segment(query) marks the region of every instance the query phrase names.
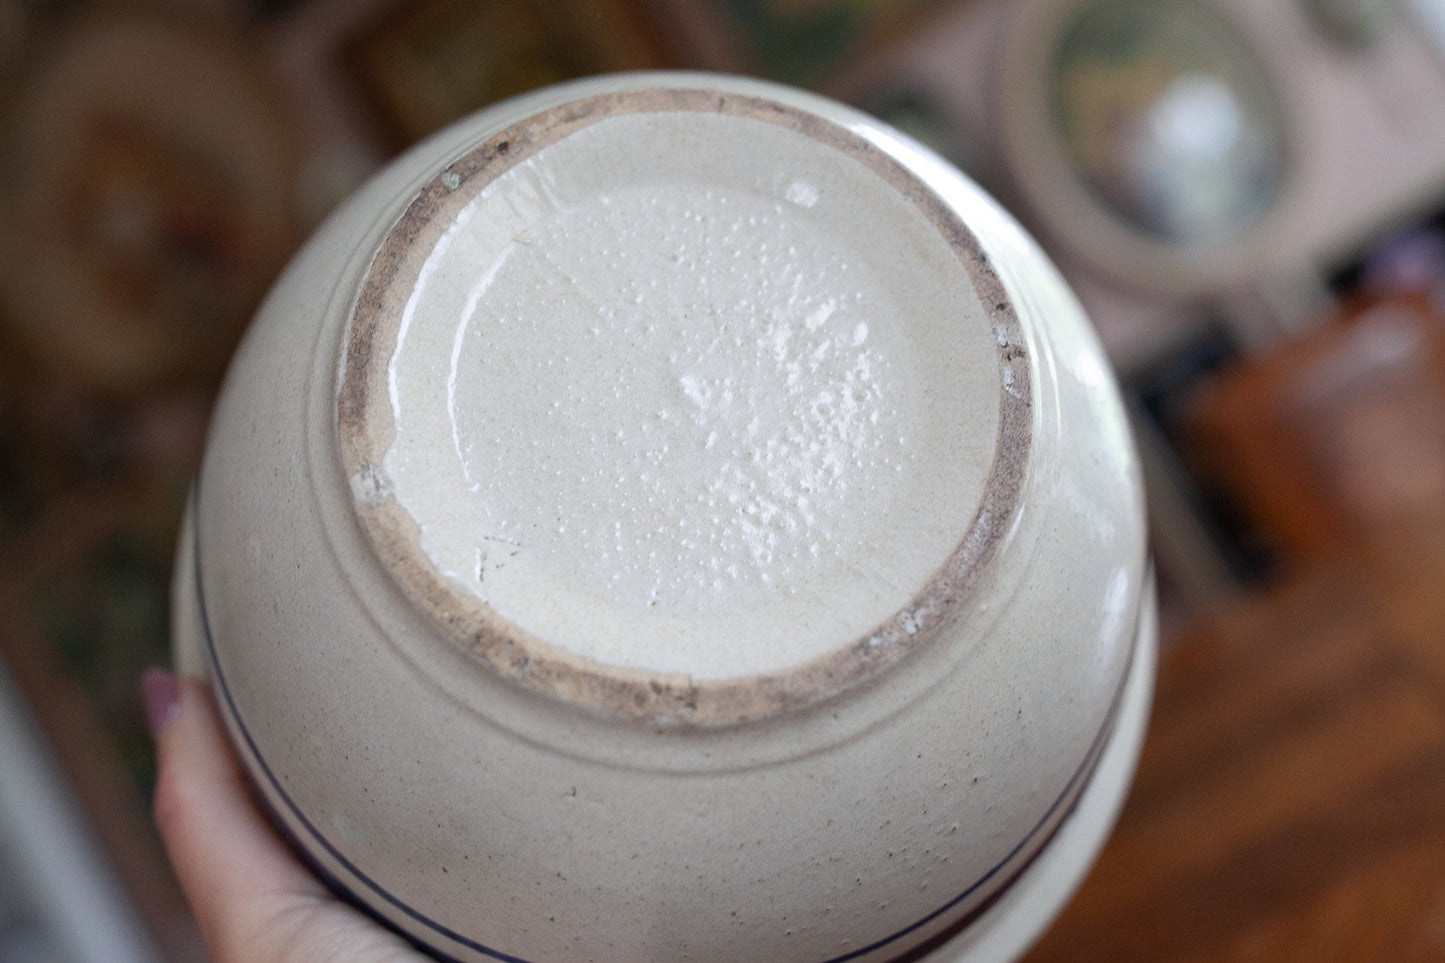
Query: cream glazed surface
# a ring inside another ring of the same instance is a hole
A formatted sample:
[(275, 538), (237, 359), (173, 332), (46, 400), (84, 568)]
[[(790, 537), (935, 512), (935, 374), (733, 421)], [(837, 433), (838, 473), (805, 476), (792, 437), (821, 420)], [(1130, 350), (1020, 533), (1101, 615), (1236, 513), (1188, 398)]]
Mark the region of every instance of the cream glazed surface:
[(481, 113), (407, 153), (330, 218), (277, 284), (238, 354), (220, 400), (177, 571), (176, 631), (181, 662), (210, 674), (237, 750), (270, 809), (324, 876), (370, 911), (444, 957), (465, 960), (890, 960), (925, 949), (998, 960), (1022, 949), (1082, 876), (1121, 802), (1145, 723), (1153, 641), (1139, 476), (1114, 382), (1077, 303), (1031, 240), (976, 187), (925, 149), (847, 107), (771, 84), (706, 75), (644, 74), (601, 78), (538, 92)]
[[(709, 680), (754, 675), (799, 666), (869, 631), (904, 608), (961, 540), (976, 512), (997, 442), (999, 372), (991, 328), (956, 254), (923, 215), (865, 166), (794, 130), (746, 117), (679, 112), (608, 117), (542, 149), (491, 181), (447, 222), (407, 301), (386, 379), (396, 434), (374, 476), (417, 523), (422, 551), (444, 576), (543, 641), (600, 663)], [(880, 249), (865, 244), (875, 230), (898, 234), (899, 242)]]

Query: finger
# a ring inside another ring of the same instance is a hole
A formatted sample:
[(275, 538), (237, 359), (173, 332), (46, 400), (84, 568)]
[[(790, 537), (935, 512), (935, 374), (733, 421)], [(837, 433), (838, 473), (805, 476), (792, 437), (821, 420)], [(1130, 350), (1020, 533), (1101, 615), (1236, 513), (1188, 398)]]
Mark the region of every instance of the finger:
[(250, 927), (261, 927), (278, 900), (323, 896), (325, 888), (296, 860), (255, 808), (213, 705), (209, 688), (202, 682), (151, 669), (142, 680), (149, 714), (155, 725), (159, 771), (154, 803), (155, 817), (174, 868), (206, 937), (228, 944)]

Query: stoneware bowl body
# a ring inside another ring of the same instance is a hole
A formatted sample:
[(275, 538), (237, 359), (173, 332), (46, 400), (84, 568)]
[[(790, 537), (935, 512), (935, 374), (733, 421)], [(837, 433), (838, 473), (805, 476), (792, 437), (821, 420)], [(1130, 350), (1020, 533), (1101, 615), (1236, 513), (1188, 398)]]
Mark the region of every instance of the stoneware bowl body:
[(1022, 950), (1061, 906), (1102, 843), (1125, 790), (1145, 723), (1155, 644), (1140, 482), (1117, 389), (1079, 306), (1034, 242), (977, 187), (925, 149), (858, 112), (798, 91), (732, 77), (639, 73), (544, 89), (484, 111), (410, 150), (335, 213), (284, 272), (239, 350), (217, 407), (177, 566), (175, 622), (180, 667), (212, 678), (233, 741), (260, 794), (301, 850), (341, 891), (442, 957), (463, 960), (858, 960), (1007, 958)]

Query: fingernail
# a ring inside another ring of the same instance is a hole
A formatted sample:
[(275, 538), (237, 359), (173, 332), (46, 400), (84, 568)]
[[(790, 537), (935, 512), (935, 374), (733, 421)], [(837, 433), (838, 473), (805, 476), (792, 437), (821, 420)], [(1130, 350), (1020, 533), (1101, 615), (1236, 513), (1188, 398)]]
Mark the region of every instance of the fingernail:
[(141, 679), (141, 691), (148, 727), (153, 738), (158, 736), (174, 721), (179, 711), (179, 689), (176, 677), (169, 671), (159, 668), (150, 668), (143, 673)]

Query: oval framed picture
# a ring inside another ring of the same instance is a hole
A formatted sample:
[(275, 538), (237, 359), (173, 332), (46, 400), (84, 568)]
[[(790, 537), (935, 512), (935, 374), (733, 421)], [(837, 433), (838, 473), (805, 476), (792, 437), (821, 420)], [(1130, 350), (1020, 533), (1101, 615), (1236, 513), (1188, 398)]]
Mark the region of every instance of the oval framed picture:
[(1224, 8), (1201, 0), (1032, 0), (1019, 6), (1001, 49), (996, 100), (1007, 163), (1041, 227), (1100, 270), (1131, 285), (1187, 296), (1231, 285), (1255, 273), (1296, 217), (1302, 159), (1299, 117), (1290, 88), (1275, 74), (1247, 31)]

